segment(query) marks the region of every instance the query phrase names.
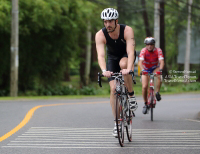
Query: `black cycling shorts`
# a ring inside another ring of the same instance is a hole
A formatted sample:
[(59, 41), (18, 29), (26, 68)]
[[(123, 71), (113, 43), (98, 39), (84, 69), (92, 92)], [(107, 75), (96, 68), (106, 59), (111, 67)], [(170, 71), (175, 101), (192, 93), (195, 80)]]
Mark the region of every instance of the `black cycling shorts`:
[[(106, 67), (108, 68), (105, 68), (109, 71), (114, 72), (112, 73), (119, 72), (120, 72), (121, 69), (119, 63), (122, 58), (127, 57), (128, 58), (127, 52), (126, 54), (125, 54), (120, 58), (115, 57), (114, 59), (112, 56), (112, 58), (108, 56), (107, 61)], [(115, 77), (112, 77), (108, 78), (108, 80), (109, 82), (115, 79), (113, 78)], [(136, 59), (136, 50), (135, 52), (135, 56), (134, 63)]]

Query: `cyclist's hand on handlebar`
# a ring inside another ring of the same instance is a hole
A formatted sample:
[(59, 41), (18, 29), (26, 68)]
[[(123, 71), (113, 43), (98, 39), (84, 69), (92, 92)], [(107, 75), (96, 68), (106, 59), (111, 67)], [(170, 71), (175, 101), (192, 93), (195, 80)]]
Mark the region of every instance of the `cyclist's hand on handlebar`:
[(143, 74), (141, 75), (145, 75), (148, 74), (148, 71), (147, 71), (143, 69), (141, 73)]
[(120, 71), (122, 74), (123, 75), (128, 75), (129, 74), (131, 70), (127, 69), (123, 69)]
[(109, 77), (107, 78), (112, 77), (110, 76), (114, 73), (109, 71), (104, 71), (103, 73), (102, 71), (102, 75), (105, 77)]
[(155, 73), (158, 75), (162, 75), (162, 69), (161, 69)]
[(162, 71), (158, 71), (157, 70), (156, 75), (162, 75)]

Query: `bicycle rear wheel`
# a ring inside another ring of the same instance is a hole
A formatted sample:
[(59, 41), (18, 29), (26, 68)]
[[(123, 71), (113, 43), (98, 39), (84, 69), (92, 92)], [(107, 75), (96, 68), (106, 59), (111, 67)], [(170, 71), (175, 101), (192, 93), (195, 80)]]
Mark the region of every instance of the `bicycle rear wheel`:
[(122, 148), (124, 145), (124, 112), (122, 108), (121, 98), (120, 97), (116, 95), (116, 122), (118, 137), (119, 143)]
[(126, 114), (126, 119), (127, 123), (126, 127), (127, 137), (130, 143), (132, 140), (132, 119), (133, 115), (130, 109), (129, 109), (127, 113)]

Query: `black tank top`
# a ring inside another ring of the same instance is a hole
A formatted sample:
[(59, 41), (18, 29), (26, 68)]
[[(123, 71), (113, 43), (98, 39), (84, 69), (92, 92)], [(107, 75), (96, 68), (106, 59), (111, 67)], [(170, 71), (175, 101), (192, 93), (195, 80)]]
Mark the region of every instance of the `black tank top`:
[(108, 58), (112, 58), (116, 59), (121, 58), (126, 54), (127, 54), (126, 49), (126, 40), (124, 38), (124, 30), (126, 26), (127, 25), (120, 24), (120, 32), (119, 36), (117, 40), (113, 40), (109, 35), (105, 27), (103, 28), (102, 29), (103, 32), (105, 36), (106, 40), (106, 46), (107, 56)]

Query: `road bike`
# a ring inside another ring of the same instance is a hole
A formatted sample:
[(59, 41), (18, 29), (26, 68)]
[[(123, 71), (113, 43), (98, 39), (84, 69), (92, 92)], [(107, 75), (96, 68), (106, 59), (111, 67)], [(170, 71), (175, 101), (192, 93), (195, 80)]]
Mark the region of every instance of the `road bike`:
[(148, 111), (150, 109), (151, 114), (150, 118), (151, 116), (151, 121), (153, 121), (153, 109), (155, 108), (156, 104), (156, 100), (154, 92), (154, 76), (160, 75), (162, 81), (162, 76), (160, 72), (159, 71), (155, 73), (151, 73), (147, 72), (143, 71), (145, 72), (142, 72), (142, 75), (148, 75), (150, 79), (149, 80), (149, 85), (150, 85), (148, 89), (147, 102), (147, 107)]
[[(123, 147), (124, 145), (124, 128), (126, 129), (128, 141), (131, 142), (132, 140), (132, 118), (136, 116), (135, 115), (134, 112), (130, 110), (130, 106), (128, 102), (128, 90), (124, 82), (124, 78), (121, 72), (119, 73), (113, 73), (112, 76), (116, 82), (115, 97), (116, 97), (115, 104), (116, 114), (115, 119), (117, 130), (118, 138), (120, 146)], [(102, 87), (101, 82), (101, 77), (103, 77), (103, 75), (99, 73), (98, 74), (98, 82), (100, 87)], [(136, 84), (135, 80), (134, 79), (134, 72), (130, 71), (132, 72), (128, 73), (132, 75), (133, 83)]]

